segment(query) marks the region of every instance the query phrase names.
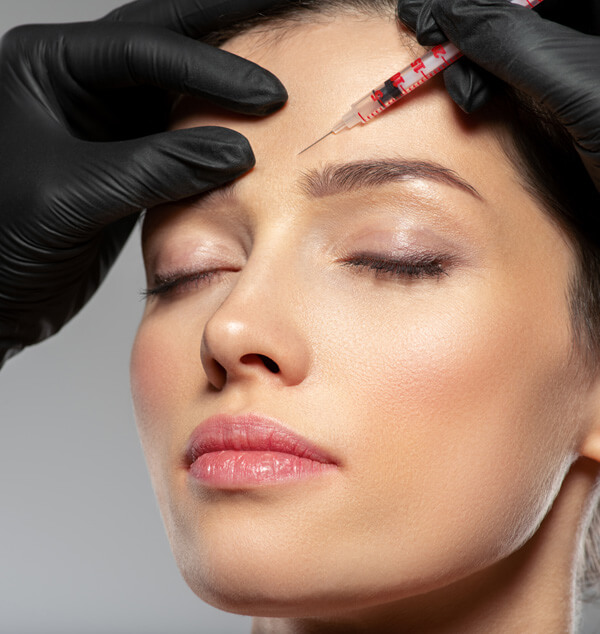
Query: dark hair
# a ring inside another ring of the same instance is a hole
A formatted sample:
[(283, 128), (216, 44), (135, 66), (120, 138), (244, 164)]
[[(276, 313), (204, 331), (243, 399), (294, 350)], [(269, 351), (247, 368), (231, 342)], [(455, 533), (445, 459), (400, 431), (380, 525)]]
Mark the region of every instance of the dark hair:
[[(549, 216), (563, 231), (576, 257), (576, 268), (569, 283), (569, 296), (573, 350), (590, 380), (597, 375), (600, 355), (600, 224), (597, 217), (600, 206), (600, 196), (586, 171), (570, 136), (551, 113), (528, 96), (496, 80), (496, 95), (475, 115), (492, 124), (504, 153), (515, 166), (521, 184)], [(297, 24), (304, 24), (319, 18), (345, 13), (389, 18), (396, 10), (397, 0), (286, 0), (249, 19), (228, 25), (204, 38), (206, 42), (219, 46), (235, 36), (252, 30), (259, 33), (263, 27), (266, 38), (276, 38)], [(600, 505), (596, 505), (590, 516), (579, 574), (579, 585), (586, 599), (600, 595)]]

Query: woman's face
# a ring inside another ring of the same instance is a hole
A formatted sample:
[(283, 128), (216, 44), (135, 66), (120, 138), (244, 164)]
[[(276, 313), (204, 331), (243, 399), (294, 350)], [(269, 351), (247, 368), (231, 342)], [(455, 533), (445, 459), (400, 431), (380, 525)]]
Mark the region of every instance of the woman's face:
[[(289, 104), (265, 120), (234, 115), (188, 101), (179, 110), (175, 127), (219, 125), (237, 129), (251, 141), (257, 167), (234, 184), (193, 201), (150, 211), (144, 226), (144, 257), (150, 289), (166, 278), (171, 284), (149, 297), (132, 353), (132, 387), (138, 426), (154, 486), (176, 559), (191, 588), (206, 601), (223, 609), (250, 614), (289, 615), (355, 609), (418, 595), (488, 569), (517, 550), (533, 533), (545, 515), (575, 454), (583, 419), (580, 405), (583, 387), (573, 362), (567, 292), (574, 257), (560, 232), (518, 183), (516, 171), (503, 155), (489, 126), (461, 113), (434, 81), (370, 124), (332, 136), (302, 155), (298, 152), (327, 131), (358, 97), (415, 58), (393, 21), (341, 17), (327, 23), (302, 26), (264, 44), (260, 34), (239, 36), (225, 47), (272, 70), (289, 89)], [(210, 415), (251, 413), (272, 417), (332, 455), (336, 466), (310, 478), (222, 488), (192, 477), (185, 454), (191, 432)], [(381, 261), (403, 261), (396, 273), (360, 258), (366, 254)], [(192, 274), (217, 271), (208, 281)]]

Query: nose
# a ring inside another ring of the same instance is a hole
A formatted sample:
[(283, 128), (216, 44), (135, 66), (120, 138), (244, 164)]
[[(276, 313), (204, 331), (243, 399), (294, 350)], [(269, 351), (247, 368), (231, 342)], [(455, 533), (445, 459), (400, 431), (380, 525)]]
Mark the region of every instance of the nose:
[(307, 321), (302, 316), (302, 303), (291, 289), (288, 276), (285, 282), (272, 266), (261, 273), (246, 268), (241, 274), (227, 297), (205, 324), (201, 346), (201, 361), (210, 384), (221, 391), (228, 383), (238, 381), (255, 381), (286, 386), (296, 385), (302, 382), (307, 375), (311, 360), (306, 325)]

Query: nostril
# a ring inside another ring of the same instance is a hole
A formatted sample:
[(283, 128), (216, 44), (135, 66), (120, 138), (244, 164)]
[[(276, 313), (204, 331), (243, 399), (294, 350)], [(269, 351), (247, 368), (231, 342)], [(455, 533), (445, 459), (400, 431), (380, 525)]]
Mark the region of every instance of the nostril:
[(280, 370), (277, 364), (269, 358), (263, 355), (258, 355), (263, 361), (265, 365), (268, 369), (274, 373), (279, 373)]
[(264, 355), (260, 354), (250, 354), (242, 356), (241, 362), (247, 364), (251, 364), (256, 363), (258, 359), (273, 373), (279, 373), (280, 370), (278, 365), (268, 357)]

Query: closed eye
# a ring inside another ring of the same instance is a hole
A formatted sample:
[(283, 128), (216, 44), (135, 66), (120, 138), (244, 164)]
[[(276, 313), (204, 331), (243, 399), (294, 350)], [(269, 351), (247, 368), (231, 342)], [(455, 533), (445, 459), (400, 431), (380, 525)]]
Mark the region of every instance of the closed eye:
[(184, 271), (174, 272), (164, 276), (156, 274), (153, 287), (142, 290), (141, 294), (143, 298), (150, 298), (158, 296), (166, 296), (191, 290), (195, 290), (201, 287), (210, 285), (217, 275), (224, 272), (229, 272), (225, 269), (212, 270), (197, 272), (186, 272)]
[[(356, 267), (358, 271), (367, 269), (373, 273), (374, 277), (379, 278), (383, 277), (405, 279), (438, 278), (443, 275), (447, 275), (448, 257), (427, 254), (411, 256), (407, 256), (401, 259), (384, 259), (365, 254), (341, 262), (343, 266)], [(154, 286), (141, 291), (142, 297), (147, 298), (172, 295), (198, 289), (210, 285), (219, 274), (230, 271), (226, 269), (216, 269), (207, 271), (193, 272), (179, 271), (163, 276), (159, 275), (155, 276)]]
[(436, 255), (422, 255), (408, 256), (404, 258), (396, 260), (392, 259), (383, 259), (367, 255), (362, 255), (343, 262), (343, 266), (350, 266), (357, 267), (361, 270), (367, 269), (371, 270), (376, 278), (387, 277), (410, 279), (429, 278), (435, 278), (443, 275), (447, 275), (448, 257), (444, 258)]

